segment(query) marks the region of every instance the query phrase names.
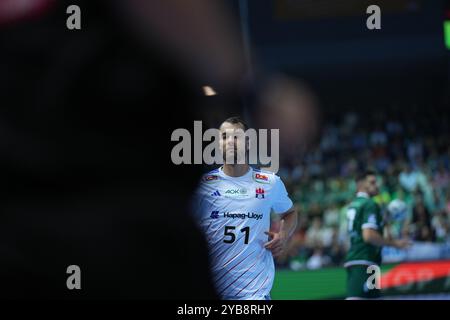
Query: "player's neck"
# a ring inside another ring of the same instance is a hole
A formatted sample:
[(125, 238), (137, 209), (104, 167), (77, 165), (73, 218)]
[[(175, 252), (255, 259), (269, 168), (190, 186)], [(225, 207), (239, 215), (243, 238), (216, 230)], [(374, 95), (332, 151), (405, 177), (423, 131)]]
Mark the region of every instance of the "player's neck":
[(248, 164), (224, 164), (222, 168), (223, 172), (228, 176), (235, 177), (239, 177), (244, 175), (248, 172), (249, 168), (250, 168)]

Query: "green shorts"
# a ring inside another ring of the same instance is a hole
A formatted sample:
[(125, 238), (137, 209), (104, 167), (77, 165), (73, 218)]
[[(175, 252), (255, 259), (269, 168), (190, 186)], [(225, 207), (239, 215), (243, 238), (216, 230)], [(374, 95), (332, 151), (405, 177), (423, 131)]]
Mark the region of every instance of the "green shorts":
[(375, 299), (381, 297), (381, 290), (376, 288), (370, 289), (368, 288), (367, 283), (368, 278), (373, 274), (367, 273), (368, 265), (354, 265), (346, 268), (347, 270), (347, 298), (352, 298)]

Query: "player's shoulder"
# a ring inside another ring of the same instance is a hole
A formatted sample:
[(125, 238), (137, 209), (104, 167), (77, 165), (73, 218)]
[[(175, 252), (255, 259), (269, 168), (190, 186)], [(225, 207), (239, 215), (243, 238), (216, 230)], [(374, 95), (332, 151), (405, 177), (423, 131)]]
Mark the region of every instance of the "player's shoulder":
[(370, 198), (365, 198), (363, 202), (366, 209), (371, 210), (376, 210), (380, 207), (379, 206), (375, 200), (373, 198), (369, 197)]
[(220, 174), (219, 167), (208, 172), (203, 174), (201, 178), (200, 183), (203, 183), (210, 184), (218, 182), (220, 179)]
[(276, 183), (281, 181), (280, 177), (274, 173), (270, 171), (258, 168), (252, 168), (253, 172), (252, 173), (252, 179), (257, 183), (274, 185)]

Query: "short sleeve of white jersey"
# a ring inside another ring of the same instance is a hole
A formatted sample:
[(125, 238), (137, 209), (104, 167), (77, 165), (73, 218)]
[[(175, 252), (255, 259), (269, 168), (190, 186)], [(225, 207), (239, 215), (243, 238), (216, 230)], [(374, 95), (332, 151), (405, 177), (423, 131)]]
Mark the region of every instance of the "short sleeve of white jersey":
[(289, 198), (288, 193), (283, 182), (282, 181), (279, 176), (275, 176), (274, 194), (272, 208), (276, 214), (280, 214), (284, 213), (290, 209), (293, 205), (293, 201)]

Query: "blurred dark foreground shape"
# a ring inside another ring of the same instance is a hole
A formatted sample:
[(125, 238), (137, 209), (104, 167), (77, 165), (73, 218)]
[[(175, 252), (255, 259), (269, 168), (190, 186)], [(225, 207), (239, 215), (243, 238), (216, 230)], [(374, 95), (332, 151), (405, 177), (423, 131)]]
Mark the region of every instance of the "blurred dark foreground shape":
[[(187, 214), (189, 196), (195, 186), (199, 172), (194, 166), (174, 166), (170, 158), (170, 133), (177, 128), (191, 128), (196, 116), (195, 109), (197, 84), (192, 76), (199, 53), (188, 44), (198, 38), (198, 27), (189, 28), (190, 18), (187, 12), (183, 33), (176, 36), (159, 21), (155, 21), (153, 38), (144, 32), (152, 29), (133, 17), (141, 1), (131, 1), (127, 4), (114, 1), (38, 1), (46, 4), (32, 14), (17, 15), (17, 19), (2, 12), (0, 24), (0, 159), (2, 171), (2, 183), (0, 211), (0, 298), (126, 298), (177, 299), (216, 298), (210, 281), (206, 247), (203, 238)], [(66, 30), (66, 7), (71, 4), (79, 4), (82, 9), (82, 29), (77, 31)], [(81, 269), (81, 290), (68, 290), (66, 286), (66, 267), (77, 264)], [(140, 14), (163, 15), (170, 6), (180, 9), (177, 1), (143, 8)], [(224, 62), (225, 68), (218, 68), (216, 80), (224, 83), (233, 76), (233, 69)], [(179, 45), (180, 38), (192, 39), (185, 43), (187, 52), (178, 59), (167, 54)], [(226, 52), (216, 47), (210, 51)]]

